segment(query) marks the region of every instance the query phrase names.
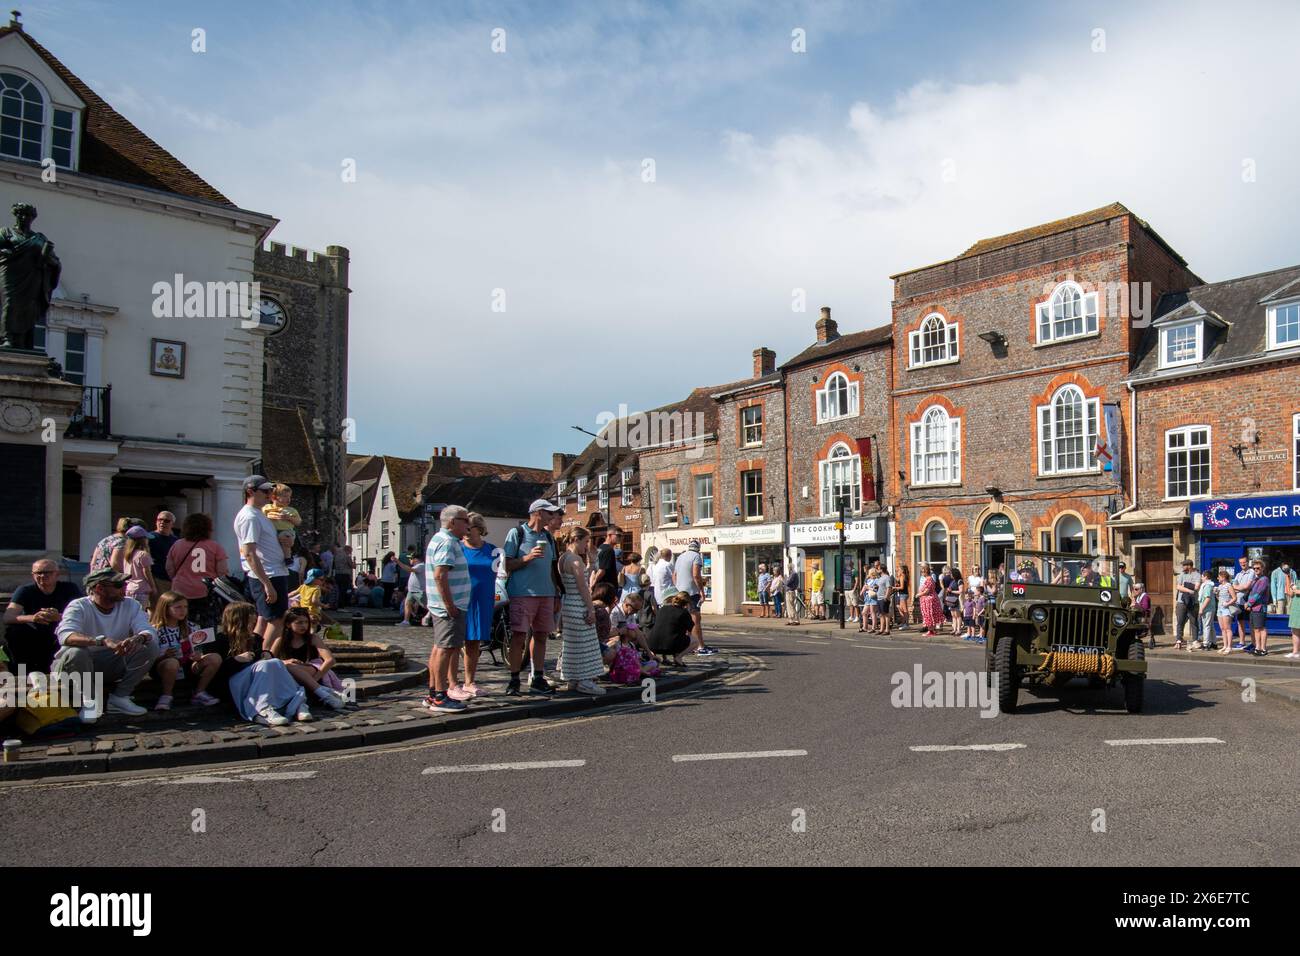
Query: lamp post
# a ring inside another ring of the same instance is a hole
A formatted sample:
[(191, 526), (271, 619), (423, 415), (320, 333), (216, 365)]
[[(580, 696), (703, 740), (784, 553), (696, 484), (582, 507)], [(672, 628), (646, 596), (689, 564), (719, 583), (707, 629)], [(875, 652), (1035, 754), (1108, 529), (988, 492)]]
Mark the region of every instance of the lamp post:
[(845, 526), (847, 497), (842, 495), (838, 498), (838, 543), (839, 551), (838, 574), (840, 581), (840, 597), (838, 613), (839, 623), (839, 628), (844, 630), (845, 624), (846, 588), (844, 584), (845, 568), (845, 543), (846, 539)]

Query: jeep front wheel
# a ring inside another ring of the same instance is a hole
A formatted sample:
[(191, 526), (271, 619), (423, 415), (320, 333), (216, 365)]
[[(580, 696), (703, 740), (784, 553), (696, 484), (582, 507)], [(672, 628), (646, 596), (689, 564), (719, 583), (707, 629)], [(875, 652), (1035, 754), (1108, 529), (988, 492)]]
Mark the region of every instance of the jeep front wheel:
[(1005, 635), (999, 641), (994, 653), (994, 672), (998, 677), (997, 689), (999, 709), (1006, 714), (1014, 712), (1017, 704), (1019, 677), (1015, 660), (1016, 643), (1012, 635)]
[[(1132, 673), (1124, 672), (1122, 678), (1127, 713), (1140, 713), (1144, 705), (1144, 690), (1146, 674), (1142, 673)], [(1130, 661), (1145, 661), (1145, 649), (1140, 638), (1135, 638), (1129, 645), (1126, 652), (1126, 659)]]

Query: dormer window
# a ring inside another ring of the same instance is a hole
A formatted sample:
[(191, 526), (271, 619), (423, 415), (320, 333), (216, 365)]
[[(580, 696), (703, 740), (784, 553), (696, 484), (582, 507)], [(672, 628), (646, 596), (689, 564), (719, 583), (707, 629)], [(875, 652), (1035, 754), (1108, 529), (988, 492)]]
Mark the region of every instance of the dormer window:
[(816, 392), (817, 422), (822, 423), (858, 415), (859, 411), (859, 392), (858, 383), (849, 381), (843, 373), (837, 372), (828, 377), (824, 387)]
[(936, 313), (927, 316), (917, 331), (909, 333), (909, 342), (910, 368), (957, 362), (959, 358), (958, 347), (958, 327), (956, 323), (950, 323), (941, 315)]
[(56, 166), (69, 169), (74, 167), (76, 128), (76, 112), (53, 105), (44, 91), (34, 80), (8, 70), (0, 72), (0, 156), (38, 163), (47, 157), (52, 158)]
[(1085, 293), (1076, 282), (1068, 281), (1058, 285), (1049, 299), (1037, 306), (1037, 344), (1043, 345), (1097, 334), (1099, 329), (1098, 293), (1094, 292)]
[(1204, 322), (1197, 321), (1168, 327), (1160, 329), (1159, 368), (1167, 368), (1195, 364), (1204, 360)]
[(1300, 345), (1300, 301), (1270, 307), (1268, 311), (1268, 349), (1281, 349)]

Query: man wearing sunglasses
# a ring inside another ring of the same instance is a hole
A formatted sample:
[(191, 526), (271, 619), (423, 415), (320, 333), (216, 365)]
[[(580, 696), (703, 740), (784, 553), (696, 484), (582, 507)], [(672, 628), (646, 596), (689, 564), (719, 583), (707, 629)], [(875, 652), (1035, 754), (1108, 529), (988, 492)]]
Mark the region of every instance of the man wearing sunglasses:
[(32, 583), (23, 585), (14, 592), (4, 613), (5, 635), (13, 665), (24, 665), (28, 673), (48, 673), (53, 657), (58, 649), (55, 628), (68, 604), (82, 593), (72, 582), (59, 580), (59, 567), (53, 560), (41, 559), (32, 564)]
[(52, 668), (53, 673), (77, 673), (82, 675), (82, 688), (93, 688), (94, 674), (101, 673), (106, 683), (117, 682), (107, 701), (107, 712), (135, 716), (145, 714), (147, 710), (131, 700), (131, 694), (159, 655), (156, 632), (139, 602), (125, 598), (124, 588), (128, 577), (109, 568), (90, 573), (84, 580), (87, 596), (69, 602), (55, 631), (61, 647), (55, 656)]

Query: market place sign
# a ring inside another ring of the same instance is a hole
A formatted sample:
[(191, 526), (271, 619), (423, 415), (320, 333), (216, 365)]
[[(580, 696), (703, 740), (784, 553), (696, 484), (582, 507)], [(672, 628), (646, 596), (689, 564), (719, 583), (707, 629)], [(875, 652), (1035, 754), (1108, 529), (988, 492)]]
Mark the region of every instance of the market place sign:
[(1287, 495), (1236, 499), (1217, 499), (1207, 502), (1198, 502), (1190, 506), (1190, 516), (1195, 530), (1215, 531), (1256, 528), (1300, 526), (1300, 495)]
[[(839, 544), (839, 533), (836, 521), (826, 521), (813, 523), (795, 524), (790, 525), (790, 544), (798, 546)], [(845, 532), (846, 543), (868, 543), (877, 541), (876, 526), (876, 519), (860, 519), (848, 523)]]

